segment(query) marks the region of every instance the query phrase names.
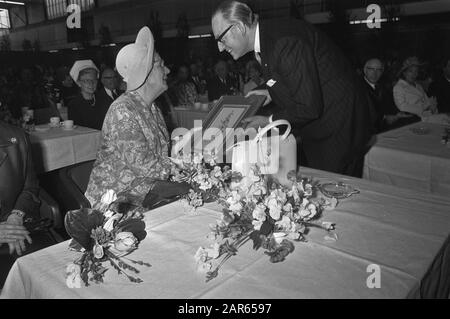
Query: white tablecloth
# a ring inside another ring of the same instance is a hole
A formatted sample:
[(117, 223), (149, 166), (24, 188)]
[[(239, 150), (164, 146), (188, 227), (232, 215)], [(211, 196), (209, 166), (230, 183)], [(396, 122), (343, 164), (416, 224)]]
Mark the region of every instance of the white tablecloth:
[(203, 123), (207, 116), (209, 111), (194, 110), (194, 109), (179, 107), (175, 107), (174, 110), (177, 122), (177, 127), (189, 129), (192, 129), (194, 126), (194, 121), (196, 120), (200, 120), (202, 121), (202, 125), (204, 125), (204, 123)]
[[(366, 155), (364, 169), (364, 178), (378, 182), (446, 196), (450, 196), (450, 143), (446, 145), (441, 143), (441, 139), (445, 131), (445, 126), (437, 124), (427, 123), (415, 123), (410, 125), (378, 135), (375, 144)], [(423, 135), (413, 133), (414, 128), (423, 128), (429, 132)]]
[(86, 161), (95, 159), (98, 148), (100, 145), (101, 131), (90, 128), (79, 126), (72, 130), (65, 130), (61, 128), (54, 128), (44, 131), (38, 130), (49, 126), (46, 124), (37, 126), (35, 131), (30, 134), (30, 139), (32, 144), (33, 156), (33, 160), (35, 164), (36, 171), (39, 173), (47, 172), (67, 166)]
[[(197, 272), (194, 255), (200, 245), (205, 246), (210, 242), (205, 237), (209, 232), (209, 224), (214, 224), (220, 215), (215, 204), (199, 209), (196, 214), (185, 213), (179, 201), (146, 213), (147, 236), (129, 257), (151, 263), (152, 268), (140, 267), (139, 277), (145, 282), (138, 284), (132, 283), (112, 269), (108, 270), (105, 277), (105, 283), (77, 289), (66, 288), (64, 276), (65, 266), (81, 254), (68, 250), (68, 241), (18, 259), (11, 269), (2, 293), (1, 298), (385, 298), (448, 297), (450, 286), (450, 200), (442, 197), (433, 196), (359, 179), (350, 178), (305, 168), (303, 172), (322, 181), (337, 180), (350, 183), (360, 190), (360, 194), (342, 200), (336, 209), (325, 213), (323, 219), (335, 223), (339, 239), (335, 242), (325, 241), (323, 231), (312, 228), (308, 243), (295, 242), (295, 250), (284, 262), (272, 264), (262, 251), (253, 251), (251, 241), (241, 247), (237, 255), (226, 262), (215, 279), (206, 284), (205, 274)], [(368, 267), (371, 263), (381, 266), (381, 288), (367, 288)]]

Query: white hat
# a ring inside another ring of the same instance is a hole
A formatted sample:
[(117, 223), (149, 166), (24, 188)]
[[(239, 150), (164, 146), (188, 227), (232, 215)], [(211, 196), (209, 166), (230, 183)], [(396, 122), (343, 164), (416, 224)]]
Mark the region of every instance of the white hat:
[(127, 84), (127, 91), (135, 90), (141, 86), (152, 69), (153, 65), (154, 43), (153, 35), (148, 27), (144, 27), (139, 30), (135, 43), (129, 44), (122, 48), (119, 52), (116, 59), (116, 66), (117, 70)]
[(99, 75), (99, 71), (97, 67), (95, 65), (92, 60), (79, 60), (75, 62), (71, 69), (69, 73), (73, 80), (76, 82), (78, 79), (79, 74), (82, 70), (87, 69), (95, 69), (97, 72), (97, 78)]

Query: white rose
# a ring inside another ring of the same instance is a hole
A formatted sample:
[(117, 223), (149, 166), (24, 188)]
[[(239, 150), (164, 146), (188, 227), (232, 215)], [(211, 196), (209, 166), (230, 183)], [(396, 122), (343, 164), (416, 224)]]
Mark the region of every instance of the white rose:
[(277, 204), (269, 206), (269, 213), (271, 217), (275, 220), (279, 220), (281, 216), (282, 207), (281, 205), (277, 203)]
[[(104, 225), (103, 224), (103, 228), (107, 231), (111, 232), (112, 231), (114, 227), (114, 223), (122, 217), (122, 214), (115, 214), (113, 215), (107, 218), (107, 219)], [(106, 218), (106, 213), (105, 216)]]
[(259, 203), (255, 208), (252, 213), (253, 218), (260, 221), (265, 221), (266, 219), (266, 211), (265, 213), (266, 208), (264, 205), (264, 204)]
[(67, 274), (66, 281), (66, 285), (70, 288), (81, 288), (81, 268), (79, 265), (71, 263), (67, 266), (66, 271), (66, 276)]
[(104, 194), (103, 195), (101, 199), (101, 203), (106, 206), (108, 206), (113, 202), (116, 200), (117, 200), (117, 196), (114, 190), (110, 189)]
[(114, 242), (114, 248), (121, 252), (127, 252), (135, 249), (138, 241), (131, 232), (121, 232), (116, 235)]
[(97, 244), (95, 244), (95, 246), (93, 248), (93, 253), (95, 258), (97, 259), (101, 259), (104, 255), (103, 247), (101, 245)]

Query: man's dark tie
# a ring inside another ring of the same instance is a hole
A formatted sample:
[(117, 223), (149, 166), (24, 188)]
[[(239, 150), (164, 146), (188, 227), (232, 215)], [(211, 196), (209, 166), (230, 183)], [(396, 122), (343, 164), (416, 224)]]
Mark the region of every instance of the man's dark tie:
[(119, 95), (117, 94), (115, 90), (112, 91), (113, 99), (116, 100), (117, 99)]

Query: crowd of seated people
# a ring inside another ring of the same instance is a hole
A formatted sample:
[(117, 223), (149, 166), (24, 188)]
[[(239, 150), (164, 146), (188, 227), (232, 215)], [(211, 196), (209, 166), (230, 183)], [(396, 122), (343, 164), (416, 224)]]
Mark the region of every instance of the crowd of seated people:
[[(50, 110), (49, 112), (34, 112), (34, 114), (49, 114), (62, 117), (57, 108), (65, 106), (69, 107), (69, 119), (74, 120), (75, 124), (97, 129), (101, 129), (104, 117), (109, 106), (123, 91), (119, 89), (122, 81), (114, 69), (107, 67), (97, 71), (95, 82), (95, 97), (89, 93), (90, 80), (73, 78), (70, 72), (74, 67), (63, 66), (56, 68), (39, 65), (21, 67), (0, 65), (0, 119), (12, 125), (22, 126), (24, 109), (37, 110), (41, 111)], [(85, 105), (90, 99), (91, 105), (94, 99), (97, 106), (94, 112)], [(42, 124), (47, 122), (50, 118), (43, 118), (35, 124)], [(91, 77), (82, 73), (81, 77)], [(81, 99), (82, 95), (86, 99)], [(91, 116), (93, 112), (95, 116)]]
[(370, 104), (373, 129), (373, 133), (378, 133), (416, 122), (436, 113), (448, 113), (450, 109), (450, 58), (445, 58), (440, 67), (421, 62), (417, 56), (410, 56), (401, 61), (398, 67), (392, 67), (386, 70), (385, 63), (379, 58), (375, 57), (366, 60), (364, 66), (362, 74)]

